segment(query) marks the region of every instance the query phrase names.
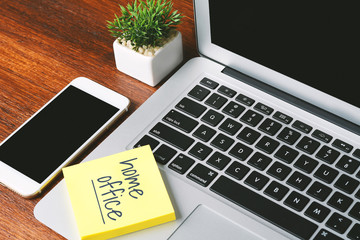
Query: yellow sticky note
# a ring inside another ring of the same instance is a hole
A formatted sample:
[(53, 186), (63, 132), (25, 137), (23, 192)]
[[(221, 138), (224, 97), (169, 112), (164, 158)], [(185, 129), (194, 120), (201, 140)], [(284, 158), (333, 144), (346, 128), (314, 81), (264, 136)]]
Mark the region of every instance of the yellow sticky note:
[(175, 220), (175, 213), (152, 152), (149, 146), (145, 146), (117, 154), (87, 162), (64, 168), (63, 171), (67, 188), (70, 198), (78, 229), (81, 239), (94, 240), (107, 239), (150, 227), (170, 221)]

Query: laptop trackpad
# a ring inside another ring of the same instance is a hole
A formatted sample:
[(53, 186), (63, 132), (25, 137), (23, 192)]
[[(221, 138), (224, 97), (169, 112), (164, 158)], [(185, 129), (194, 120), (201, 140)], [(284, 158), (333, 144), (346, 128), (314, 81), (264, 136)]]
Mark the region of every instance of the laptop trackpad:
[(225, 240), (235, 239), (258, 240), (263, 239), (258, 236), (244, 228), (232, 222), (221, 215), (217, 213), (211, 209), (203, 205), (199, 205), (177, 229), (167, 240), (196, 240), (201, 239), (212, 240), (227, 239)]

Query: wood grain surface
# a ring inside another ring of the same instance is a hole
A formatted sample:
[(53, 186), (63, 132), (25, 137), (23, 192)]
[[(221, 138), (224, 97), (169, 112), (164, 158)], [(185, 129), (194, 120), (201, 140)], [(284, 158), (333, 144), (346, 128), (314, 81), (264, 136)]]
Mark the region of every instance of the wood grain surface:
[[(129, 111), (109, 132), (113, 129), (132, 113), (157, 90), (159, 86), (154, 88), (140, 82), (118, 71), (115, 66), (112, 45), (114, 38), (110, 36), (106, 26), (106, 20), (113, 20), (115, 13), (119, 12), (119, 4), (126, 4), (128, 0), (0, 0), (0, 141), (2, 141), (73, 79), (80, 76), (87, 77), (115, 91), (128, 97), (132, 103)], [(55, 182), (39, 197), (32, 199), (25, 199), (0, 185), (0, 239), (65, 239), (36, 220), (33, 214), (34, 205), (63, 177), (59, 175)], [(184, 62), (198, 55), (196, 49), (193, 9), (192, 0), (173, 0), (174, 7), (185, 15), (179, 28), (183, 35), (184, 57)], [(92, 148), (107, 136), (105, 134)]]

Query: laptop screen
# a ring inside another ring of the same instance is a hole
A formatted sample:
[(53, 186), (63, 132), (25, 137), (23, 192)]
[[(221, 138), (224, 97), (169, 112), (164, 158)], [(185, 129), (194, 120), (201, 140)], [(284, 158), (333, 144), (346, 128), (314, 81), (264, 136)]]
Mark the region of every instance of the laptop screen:
[(358, 85), (359, 79), (360, 34), (358, 32), (360, 28), (360, 15), (355, 1), (304, 1), (257, 1), (209, 0), (211, 29), (211, 39), (212, 43), (299, 81), (331, 95), (360, 108), (359, 89)]

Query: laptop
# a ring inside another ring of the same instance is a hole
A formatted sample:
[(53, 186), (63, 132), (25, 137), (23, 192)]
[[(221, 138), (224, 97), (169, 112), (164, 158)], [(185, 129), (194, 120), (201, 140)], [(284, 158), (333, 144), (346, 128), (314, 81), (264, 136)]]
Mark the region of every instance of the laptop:
[[(177, 220), (116, 238), (128, 240), (231, 239), (310, 239), (315, 240), (360, 239), (360, 103), (358, 81), (359, 34), (360, 20), (355, 1), (322, 1), (302, 2), (274, 1), (206, 0), (194, 0), (197, 45), (200, 56), (189, 61), (181, 68), (87, 157), (84, 161), (95, 159), (149, 144), (153, 151), (175, 209)], [(38, 220), (68, 239), (78, 239), (76, 227), (64, 181), (62, 181), (35, 206), (34, 214)]]

